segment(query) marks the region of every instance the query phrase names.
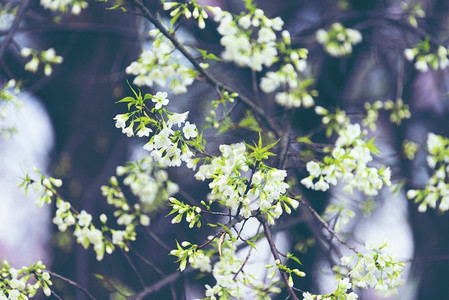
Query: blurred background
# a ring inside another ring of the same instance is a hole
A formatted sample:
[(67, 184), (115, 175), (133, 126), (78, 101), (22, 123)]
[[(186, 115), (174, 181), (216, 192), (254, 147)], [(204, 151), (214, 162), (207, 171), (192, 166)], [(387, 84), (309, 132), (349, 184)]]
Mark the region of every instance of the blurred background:
[[(93, 2), (78, 16), (67, 14), (59, 15), (42, 8), (37, 1), (31, 1), (14, 39), (1, 58), (1, 76), (5, 82), (11, 78), (23, 80), (23, 108), (7, 107), (7, 117), (0, 121), (3, 126), (15, 126), (18, 132), (0, 142), (0, 257), (18, 266), (40, 259), (52, 270), (74, 280), (101, 298), (121, 299), (114, 286), (123, 291), (140, 291), (142, 287), (126, 257), (119, 252), (97, 263), (92, 249), (86, 251), (71, 238), (69, 233), (59, 233), (51, 223), (52, 207), (37, 210), (33, 205), (33, 197), (26, 197), (16, 188), (21, 179), (34, 165), (64, 181), (62, 193), (76, 208), (88, 211), (95, 216), (108, 209), (99, 189), (115, 172), (116, 166), (139, 155), (142, 144), (136, 139), (128, 138), (114, 127), (113, 116), (124, 112), (125, 106), (114, 103), (131, 93), (125, 79), (133, 80), (123, 71), (151, 42), (147, 33), (152, 27), (136, 14), (104, 9), (113, 4)], [(420, 1), (427, 16), (420, 19), (418, 29), (411, 26), (399, 1), (359, 0), (348, 1), (326, 0), (292, 0), (264, 1), (254, 1), (269, 17), (281, 16), (295, 46), (309, 49), (310, 74), (315, 78), (314, 86), (319, 94), (315, 103), (325, 107), (339, 107), (354, 114), (362, 110), (365, 102), (402, 98), (410, 107), (412, 117), (398, 126), (388, 121), (389, 116), (381, 114), (376, 139), (385, 163), (391, 166), (394, 178), (408, 188), (423, 187), (430, 173), (426, 168), (424, 146), (428, 131), (449, 137), (448, 98), (449, 81), (446, 70), (419, 72), (404, 58), (403, 51), (429, 36), (434, 45), (446, 45), (448, 40), (449, 2), (442, 0)], [(449, 217), (431, 210), (419, 214), (416, 205), (401, 193), (395, 194), (385, 191), (369, 201), (376, 208), (368, 219), (361, 215), (344, 227), (345, 236), (358, 247), (368, 240), (382, 241), (386, 236), (391, 246), (391, 252), (408, 261), (406, 284), (393, 299), (449, 299), (446, 282), (449, 277)], [(316, 225), (300, 210), (279, 223), (278, 241), (286, 251), (294, 252), (304, 264), (303, 270), (309, 275), (297, 282), (301, 289), (317, 293), (331, 291), (333, 282), (328, 278), (330, 258), (315, 236)], [(201, 241), (208, 235), (206, 228), (194, 237), (184, 224), (170, 225), (167, 207), (151, 214), (150, 233), (142, 231), (133, 248), (151, 262), (156, 268), (149, 268), (132, 253), (128, 254), (149, 286), (177, 268), (168, 252), (175, 247), (175, 239)], [(335, 21), (358, 30), (364, 37), (350, 56), (337, 58), (329, 56), (315, 38), (315, 32), (321, 28), (328, 29)], [(215, 93), (203, 83), (195, 83), (190, 93), (180, 96), (170, 95), (173, 111), (189, 110), (191, 118), (199, 125)], [(203, 297), (203, 284), (213, 283), (210, 278), (189, 274), (163, 287), (147, 299), (191, 299)], [(45, 49), (53, 47), (65, 62), (55, 67), (51, 76), (45, 78), (41, 72), (34, 74), (24, 71), (25, 59), (19, 54), (22, 47)], [(205, 30), (201, 30), (188, 21), (182, 22), (179, 32), (186, 43), (220, 54), (221, 48), (213, 21), (209, 19)], [(364, 199), (356, 195), (349, 198), (337, 189), (326, 194), (303, 191), (318, 212), (322, 212), (329, 203), (347, 202), (361, 213)], [(230, 65), (217, 65), (213, 72), (251, 97), (251, 73)], [(185, 169), (170, 175), (192, 199), (203, 200), (208, 186), (194, 181)], [(291, 112), (293, 130), (304, 133), (319, 127), (320, 119), (308, 110), (300, 109)], [(255, 133), (240, 131), (217, 138), (214, 130), (206, 132), (211, 142), (250, 140)], [(402, 143), (405, 138), (423, 146), (413, 163), (403, 157)], [(238, 14), (244, 7), (240, 0), (203, 0), (205, 4), (216, 5)], [(63, 299), (85, 299), (85, 295), (56, 280), (55, 287), (60, 290)], [(281, 122), (283, 112), (268, 96), (262, 104), (276, 121)], [(150, 10), (164, 14), (158, 1), (144, 1)], [(370, 292), (365, 292), (359, 299), (384, 299)], [(244, 115), (244, 109), (239, 107), (234, 113), (237, 120)], [(4, 6), (7, 2), (18, 6), (20, 1), (1, 1)], [(0, 23), (13, 21), (2, 15)], [(100, 281), (93, 274), (99, 274), (108, 279)], [(2, 30), (0, 40), (5, 38), (7, 30)], [(297, 171), (298, 182), (305, 174)]]

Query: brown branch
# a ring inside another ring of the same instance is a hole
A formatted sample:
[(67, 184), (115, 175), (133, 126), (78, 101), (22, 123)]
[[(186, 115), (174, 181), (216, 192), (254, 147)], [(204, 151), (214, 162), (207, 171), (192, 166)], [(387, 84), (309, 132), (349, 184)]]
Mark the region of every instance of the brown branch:
[(64, 300), (53, 290), (51, 290), (51, 292), (54, 296), (56, 298), (59, 300)]
[(4, 52), (11, 41), (13, 37), (15, 32), (18, 28), (23, 17), (27, 9), (30, 2), (30, 0), (22, 0), (22, 2), (19, 10), (16, 15), (12, 25), (8, 32), (8, 33), (0, 46), (0, 59), (3, 59)]
[(122, 253), (125, 257), (127, 261), (133, 270), (139, 281), (142, 287), (145, 287), (145, 283), (143, 278), (139, 271), (137, 269), (135, 265), (132, 261), (127, 253), (121, 248), (120, 248)]
[[(279, 253), (274, 242), (273, 235), (272, 237), (271, 231), (268, 224), (268, 221), (261, 218), (259, 218), (259, 220), (263, 225), (265, 235), (270, 247), (270, 249), (275, 260), (276, 261), (280, 261)], [(286, 285), (290, 296), (295, 300), (299, 300), (299, 299), (290, 285), (289, 286), (287, 273), (283, 270), (279, 270)]]
[(160, 280), (151, 285), (146, 287), (140, 292), (134, 296), (129, 299), (133, 300), (140, 300), (147, 296), (160, 290), (166, 286), (175, 282), (182, 277), (187, 275), (197, 270), (194, 269), (189, 267), (181, 273), (181, 272), (177, 271), (168, 275)]
[[(221, 228), (213, 237), (197, 247), (198, 249), (206, 246), (216, 239), (218, 237), (222, 235), (227, 232), (224, 228)], [(248, 219), (242, 216), (235, 216), (231, 221), (224, 225), (225, 226), (228, 228), (232, 228), (233, 227), (237, 224), (241, 222), (243, 220), (244, 220)], [(254, 212), (252, 216), (256, 216)]]
[(144, 263), (156, 271), (162, 277), (166, 276), (165, 275), (159, 268), (155, 266), (152, 262), (148, 260), (135, 250), (131, 248), (132, 251), (134, 255), (138, 258)]
[(259, 105), (261, 105), (261, 101), (258, 84), (257, 83), (257, 79), (256, 72), (253, 70), (251, 70), (252, 87), (255, 99), (256, 99), (256, 103)]
[(279, 167), (280, 169), (284, 169), (288, 154), (289, 147), (291, 143), (291, 138), (288, 136), (285, 135), (281, 137), (281, 147), (279, 163)]
[(75, 287), (84, 293), (89, 298), (93, 300), (96, 300), (96, 298), (86, 289), (80, 286), (80, 285), (73, 281), (65, 277), (51, 271), (47, 270), (46, 271), (52, 276), (58, 278), (66, 282)]
[(172, 249), (164, 242), (155, 234), (149, 229), (146, 227), (144, 227), (144, 232), (155, 241), (162, 247), (168, 251), (169, 251)]
[(246, 265), (249, 260), (251, 253), (253, 249), (252, 246), (249, 250), (247, 255), (244, 261), (239, 269), (235, 274), (233, 278), (234, 282), (235, 281), (237, 277), (240, 272), (244, 273), (243, 270), (244, 266)]
[(300, 198), (299, 199), (300, 203), (306, 207), (315, 218), (329, 233), (332, 236), (341, 244), (345, 246), (356, 253), (356, 255), (360, 253), (352, 246), (348, 243), (342, 240), (336, 232), (330, 228), (326, 221), (324, 221), (315, 209), (309, 204), (307, 200), (303, 199), (303, 197), (302, 197)]

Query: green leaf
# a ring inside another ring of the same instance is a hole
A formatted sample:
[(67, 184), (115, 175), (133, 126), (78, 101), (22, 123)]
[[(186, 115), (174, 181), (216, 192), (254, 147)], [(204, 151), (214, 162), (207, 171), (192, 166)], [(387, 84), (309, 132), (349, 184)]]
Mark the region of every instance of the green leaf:
[(216, 223), (223, 228), (229, 235), (231, 238), (232, 236), (232, 234), (229, 228), (225, 225), (221, 223)]
[(245, 114), (245, 117), (239, 122), (239, 126), (240, 126), (247, 129), (252, 131), (259, 132), (261, 131), (260, 127), (252, 112), (249, 110), (247, 110)]
[(298, 143), (308, 144), (312, 144), (312, 142), (310, 138), (310, 136), (304, 136), (302, 137), (298, 137), (297, 140)]
[(222, 59), (218, 57), (214, 54), (212, 53), (208, 53), (207, 50), (202, 49), (198, 48), (194, 48), (198, 51), (199, 51), (204, 60), (210, 59), (211, 60), (222, 61)]
[(132, 97), (126, 97), (122, 99), (116, 102), (116, 103), (131, 102), (135, 101), (136, 100)]
[(378, 156), (380, 154), (380, 150), (374, 145), (375, 137), (371, 138), (367, 143), (367, 145), (366, 143), (368, 149), (374, 154)]
[(303, 265), (299, 259), (292, 254), (290, 253), (288, 253), (287, 256), (287, 258), (292, 260), (299, 264), (299, 265)]
[(253, 146), (246, 144), (253, 152), (249, 155), (249, 157), (253, 157), (257, 160), (255, 161), (260, 161), (264, 159), (268, 159), (269, 156), (274, 156), (277, 154), (267, 151), (276, 145), (279, 141), (279, 140), (265, 147), (263, 147), (262, 138), (260, 132), (259, 133), (259, 139), (257, 145)]
[(137, 99), (138, 97), (138, 95), (137, 94), (130, 84), (128, 80), (127, 79), (127, 83), (130, 88), (136, 97)]
[(173, 16), (170, 22), (170, 23), (173, 27), (174, 25), (178, 19), (182, 14), (182, 12), (178, 12), (175, 16)]
[(246, 240), (246, 243), (250, 246), (255, 250), (257, 250), (257, 245), (253, 242), (250, 240)]

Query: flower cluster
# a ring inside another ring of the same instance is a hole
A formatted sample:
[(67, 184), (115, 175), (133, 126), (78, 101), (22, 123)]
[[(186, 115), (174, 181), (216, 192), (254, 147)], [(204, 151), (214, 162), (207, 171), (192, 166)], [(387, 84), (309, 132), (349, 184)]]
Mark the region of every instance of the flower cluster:
[(167, 172), (165, 170), (157, 168), (155, 161), (149, 156), (145, 156), (144, 158), (133, 163), (128, 163), (124, 166), (118, 166), (116, 170), (117, 176), (125, 176), (123, 183), (130, 187), (132, 193), (138, 197), (143, 208), (143, 210), (147, 212), (156, 210), (161, 206), (166, 203), (169, 197), (177, 193), (179, 188), (177, 184), (169, 180)]
[(278, 277), (268, 282), (261, 282), (254, 277), (243, 271), (245, 264), (236, 254), (235, 240), (232, 237), (218, 242), (215, 245), (220, 253), (218, 260), (212, 267), (212, 274), (216, 282), (212, 287), (206, 283), (205, 300), (230, 299), (255, 299), (257, 294), (263, 296), (256, 299), (262, 299), (266, 298), (267, 293), (279, 293), (280, 289), (275, 286), (278, 281)]
[(375, 288), (375, 290), (383, 294), (387, 294), (393, 291), (403, 283), (402, 272), (404, 265), (403, 263), (398, 261), (394, 256), (384, 253), (383, 250), (387, 245), (385, 242), (378, 246), (377, 246), (372, 243), (366, 243), (366, 249), (370, 252), (367, 254), (358, 253), (357, 255), (340, 258), (342, 267), (338, 266), (334, 269), (341, 274), (338, 276), (349, 276), (352, 282), (352, 288)]
[(86, 249), (92, 244), (97, 256), (97, 260), (102, 260), (105, 252), (111, 254), (115, 248), (114, 244), (127, 251), (128, 249), (127, 243), (135, 240), (136, 234), (135, 230), (137, 225), (148, 226), (150, 220), (141, 210), (140, 205), (129, 206), (116, 178), (112, 177), (110, 181), (111, 187), (105, 186), (102, 187), (103, 195), (107, 197), (108, 203), (118, 209), (114, 213), (117, 225), (125, 226), (125, 230), (116, 230), (106, 226), (107, 218), (104, 214), (100, 216), (100, 220), (103, 225), (100, 230), (92, 224), (92, 216), (84, 210), (79, 212), (72, 208), (70, 203), (62, 199), (56, 189), (62, 185), (62, 180), (51, 177), (46, 177), (43, 173), (36, 169), (35, 172), (41, 179), (35, 181), (27, 174), (20, 185), (27, 192), (30, 186), (37, 192), (41, 194), (39, 198), (35, 200), (35, 204), (40, 208), (45, 204), (51, 204), (53, 198), (55, 199), (57, 208), (53, 222), (62, 233), (70, 227), (74, 227), (74, 235), (79, 243)]
[(112, 253), (115, 244), (116, 245), (128, 252), (128, 243), (136, 239), (136, 228), (138, 225), (147, 226), (150, 224), (150, 220), (148, 216), (144, 214), (140, 204), (135, 204), (131, 206), (128, 202), (118, 182), (117, 178), (113, 176), (109, 181), (109, 186), (102, 186), (101, 188), (103, 196), (107, 198), (107, 203), (115, 208), (115, 210), (113, 214), (116, 219), (116, 224), (119, 226), (125, 226), (125, 230), (112, 229), (106, 225), (108, 220), (105, 214), (100, 216), (100, 220), (103, 224), (102, 231), (104, 234), (108, 232), (112, 238), (112, 245), (109, 238), (105, 241), (105, 245), (107, 253)]
[(390, 116), (390, 121), (395, 124), (399, 126), (402, 122), (402, 120), (411, 118), (411, 114), (409, 109), (409, 105), (405, 104), (401, 98), (398, 98), (395, 103), (391, 100), (382, 101), (378, 100), (373, 103), (365, 103), (366, 117), (362, 121), (362, 126), (369, 126), (372, 130), (376, 130), (376, 122), (378, 119), (380, 109), (384, 109), (386, 111), (391, 111)]
[(280, 105), (290, 108), (303, 106), (307, 108), (314, 105), (314, 101), (311, 94), (317, 93), (314, 91), (310, 92), (306, 89), (313, 83), (309, 80), (304, 80), (300, 79), (298, 72), (303, 72), (306, 67), (307, 49), (301, 49), (296, 52), (292, 52), (290, 55), (293, 63), (288, 63), (284, 65), (276, 72), (267, 72), (265, 76), (261, 79), (260, 86), (265, 93), (270, 93), (275, 91), (280, 88), (282, 88), (283, 92), (277, 92), (275, 96), (275, 101)]
[(317, 31), (316, 36), (317, 41), (324, 46), (325, 50), (331, 55), (337, 57), (348, 55), (352, 52), (353, 46), (361, 42), (362, 40), (362, 36), (360, 32), (354, 29), (346, 28), (340, 23), (334, 23), (328, 31), (321, 29)]
[[(151, 137), (150, 141), (144, 145), (144, 149), (150, 152), (152, 158), (161, 165), (167, 167), (180, 166), (183, 160), (187, 165), (187, 167), (194, 169), (196, 165), (196, 160), (192, 159), (194, 155), (185, 141), (198, 136), (197, 130), (195, 124), (190, 124), (190, 122), (186, 121), (189, 111), (182, 113), (173, 113), (168, 117), (168, 121), (164, 123), (161, 130)], [(180, 129), (182, 124), (184, 125), (182, 129), (183, 137)], [(180, 130), (174, 130), (175, 124)]]
[(193, 269), (198, 269), (202, 272), (211, 272), (212, 269), (210, 257), (214, 251), (209, 251), (207, 252), (201, 249), (197, 249), (198, 246), (191, 243), (187, 241), (181, 242), (181, 246), (177, 241), (177, 249), (171, 251), (169, 254), (178, 257), (177, 262), (181, 263), (180, 264), (179, 269), (182, 272), (186, 267), (188, 261)]
[(413, 160), (416, 154), (420, 147), (419, 148), (419, 144), (413, 142), (408, 140), (404, 140), (403, 145), (403, 153), (406, 158), (410, 160)]
[(427, 162), (429, 166), (433, 171), (432, 174), (423, 190), (419, 190), (411, 189), (407, 191), (407, 199), (414, 199), (415, 203), (420, 203), (417, 211), (425, 212), (428, 206), (432, 208), (436, 208), (438, 200), (440, 200), (438, 207), (439, 211), (443, 212), (449, 210), (449, 184), (446, 182), (449, 177), (449, 139), (429, 132), (427, 139), (427, 149), (429, 153), (427, 157)]
[(232, 210), (236, 210), (240, 209), (240, 213), (246, 218), (251, 217), (252, 211), (259, 210), (266, 215), (269, 222), (273, 224), (275, 219), (279, 218), (285, 209), (287, 213), (291, 212), (290, 206), (295, 209), (300, 205), (298, 201), (285, 196), (289, 185), (284, 182), (287, 175), (287, 171), (266, 167), (263, 163), (259, 163), (260, 170), (251, 169), (251, 175), (248, 180), (249, 166), (254, 166), (253, 157), (256, 161), (260, 161), (257, 157), (256, 153), (263, 148), (251, 147), (255, 151), (251, 154), (247, 154), (247, 146), (243, 143), (229, 145), (220, 145), (221, 156), (214, 157), (211, 162), (201, 165), (194, 177), (198, 180), (212, 179), (208, 186), (211, 190), (210, 199), (215, 199), (222, 204)]
[(245, 144), (241, 143), (228, 145), (220, 145), (221, 156), (214, 157), (209, 165), (206, 163), (200, 166), (198, 171), (195, 175), (196, 180), (214, 179), (209, 185), (212, 195), (220, 196), (220, 202), (231, 209), (236, 210), (241, 202), (243, 201), (243, 196), (247, 189), (247, 180), (243, 173), (247, 172), (249, 169), (247, 161), (246, 148)]
[(346, 112), (337, 107), (335, 111), (335, 113), (333, 113), (321, 106), (315, 106), (315, 113), (318, 115), (322, 115), (322, 124), (325, 125), (326, 129), (326, 137), (330, 137), (334, 131), (337, 131), (341, 129), (347, 124), (351, 121), (350, 120), (346, 115)]
[(431, 51), (431, 47), (429, 43), (429, 39), (425, 40), (420, 42), (413, 47), (404, 50), (404, 54), (405, 58), (411, 62), (415, 61), (414, 62), (414, 66), (416, 70), (423, 72), (427, 72), (430, 66), (433, 70), (444, 69), (449, 65), (449, 60), (448, 56), (449, 52), (447, 48), (441, 45), (440, 45), (436, 51)]
[(48, 298), (52, 293), (50, 287), (52, 284), (49, 273), (45, 271), (46, 266), (40, 261), (27, 267), (23, 267), (20, 269), (16, 269), (10, 266), (7, 261), (3, 261), (0, 266), (0, 300), (20, 300), (34, 297), (41, 288)]
[[(14, 80), (9, 80), (3, 87), (0, 91), (0, 121), (6, 120), (10, 110), (10, 105), (13, 105), (14, 108), (19, 109), (23, 106), (23, 101), (19, 97), (20, 89), (20, 85)], [(16, 128), (7, 126), (2, 126), (1, 121), (0, 126), (0, 135), (8, 136), (6, 135), (15, 133)]]
[[(279, 277), (268, 276), (263, 282), (251, 275), (243, 271), (245, 264), (236, 254), (235, 240), (232, 237), (218, 242), (215, 245), (220, 253), (218, 260), (213, 266), (212, 273), (216, 281), (215, 286), (205, 285), (206, 288), (204, 300), (231, 299), (267, 299), (267, 294), (276, 294), (282, 292), (278, 286), (279, 282)], [(304, 273), (298, 270), (291, 270), (277, 262), (276, 266), (286, 269), (300, 276), (304, 276)], [(276, 272), (277, 268), (273, 271)]]
[(169, 198), (170, 204), (168, 205), (172, 206), (172, 211), (168, 215), (177, 214), (172, 220), (172, 224), (178, 223), (182, 220), (184, 213), (186, 216), (186, 220), (189, 224), (189, 228), (193, 228), (196, 224), (198, 228), (201, 227), (201, 223), (200, 219), (201, 215), (201, 208), (199, 207), (188, 205), (172, 197)]
[(225, 47), (222, 57), (225, 61), (230, 61), (235, 63), (240, 66), (249, 67), (255, 71), (261, 71), (264, 65), (268, 67), (275, 63), (278, 52), (276, 48), (276, 31), (281, 31), (284, 23), (280, 17), (271, 19), (265, 16), (263, 10), (251, 7), (248, 13), (235, 16), (226, 11), (222, 11), (219, 7), (212, 8), (212, 10), (215, 16), (214, 20), (220, 23), (217, 29), (219, 33), (222, 37), (220, 41), (221, 45)]
[(18, 7), (11, 7), (11, 3), (6, 3), (5, 5), (1, 4), (0, 5), (0, 31), (4, 31), (8, 30), (11, 26), (13, 22)]
[(71, 13), (77, 15), (81, 13), (82, 9), (86, 9), (88, 6), (88, 2), (84, 0), (40, 0), (40, 4), (45, 8), (50, 10), (55, 11), (65, 12), (70, 10)]
[(35, 181), (27, 174), (20, 186), (24, 186), (26, 193), (31, 184), (35, 191), (41, 194), (39, 198), (35, 200), (35, 205), (41, 207), (45, 204), (51, 204), (53, 198), (56, 198), (57, 210), (53, 221), (58, 227), (59, 231), (66, 231), (68, 227), (75, 226), (74, 234), (77, 238), (77, 242), (83, 245), (83, 247), (87, 249), (91, 242), (92, 243), (97, 254), (97, 259), (101, 260), (104, 254), (104, 248), (102, 232), (94, 227), (91, 223), (92, 218), (90, 214), (86, 213), (83, 209), (79, 214), (75, 210), (71, 210), (71, 205), (60, 197), (56, 190), (56, 189), (62, 185), (62, 180), (51, 177), (46, 177), (43, 173), (36, 169), (35, 168), (35, 173), (41, 178), (37, 181)]
[[(217, 128), (220, 126), (219, 121), (223, 121), (227, 118), (225, 117), (229, 112), (227, 104), (229, 103), (233, 103), (235, 102), (235, 98), (238, 97), (238, 93), (229, 93), (229, 92), (225, 90), (220, 93), (220, 99), (212, 100), (211, 103), (211, 108), (208, 116), (206, 116), (205, 120), (211, 124), (206, 126), (202, 128), (207, 128), (207, 126), (212, 127)], [(223, 114), (221, 117), (217, 117), (217, 112), (219, 105), (221, 105), (223, 109)]]
[(348, 292), (352, 287), (353, 286), (350, 282), (348, 278), (343, 278), (339, 280), (338, 285), (335, 291), (330, 294), (322, 295), (314, 295), (308, 292), (305, 292), (301, 295), (303, 296), (303, 300), (338, 300), (342, 299), (349, 300), (354, 300), (358, 299), (358, 295), (353, 292)]
[(425, 16), (425, 12), (422, 8), (420, 3), (411, 3), (401, 2), (401, 5), (404, 10), (407, 14), (408, 16), (408, 20), (411, 26), (417, 28), (418, 26), (417, 18), (424, 18)]
[[(227, 295), (239, 299), (244, 297), (243, 288), (245, 279), (249, 277), (239, 271), (243, 263), (235, 254), (236, 248), (234, 244), (230, 243), (223, 243), (222, 248), (222, 254), (218, 262), (215, 263), (213, 267), (212, 273), (216, 282), (215, 286), (206, 290), (206, 295), (210, 298), (216, 294), (219, 296)], [(235, 277), (236, 274), (241, 276)]]
[(149, 32), (155, 37), (152, 43), (152, 48), (148, 50), (144, 50), (137, 61), (132, 62), (126, 69), (126, 74), (131, 74), (136, 76), (132, 83), (138, 86), (144, 86), (153, 87), (155, 83), (161, 87), (167, 87), (175, 94), (181, 94), (187, 92), (187, 87), (194, 82), (197, 72), (181, 63), (180, 60), (180, 55), (174, 55), (175, 49), (174, 45), (156, 29)]
[(354, 211), (349, 208), (348, 207), (347, 203), (343, 202), (336, 204), (337, 203), (332, 203), (326, 207), (326, 209), (324, 213), (325, 219), (325, 220), (329, 222), (333, 221), (334, 223), (333, 227), (335, 232), (340, 232), (342, 228), (342, 226), (348, 223), (350, 219), (354, 218), (356, 214), (355, 213)]
[(32, 57), (30, 61), (26, 63), (25, 68), (28, 71), (35, 73), (38, 69), (40, 64), (44, 64), (44, 72), (45, 76), (50, 76), (53, 71), (52, 64), (61, 64), (64, 59), (60, 56), (56, 55), (56, 51), (52, 48), (46, 49), (48, 50), (40, 51), (36, 50), (25, 47), (21, 48), (21, 55), (26, 58), (30, 56)]
[[(190, 144), (197, 149), (202, 149), (204, 145), (195, 125), (186, 120), (189, 112), (179, 113), (173, 113), (168, 111), (163, 107), (169, 103), (166, 92), (159, 92), (155, 95), (147, 94), (143, 97), (140, 93), (138, 94), (133, 90), (135, 97), (126, 97), (119, 101), (128, 103), (128, 109), (135, 108), (129, 113), (116, 115), (115, 119), (117, 128), (122, 128), (122, 132), (129, 137), (134, 136), (134, 124), (138, 123), (137, 129), (139, 129), (137, 135), (141, 137), (150, 135), (153, 130), (147, 127), (148, 123), (152, 125), (156, 128), (156, 132), (144, 146), (143, 148), (149, 152), (152, 159), (163, 167), (181, 166), (182, 161), (186, 162), (187, 167), (194, 169), (198, 160), (192, 158), (194, 155), (189, 146)], [(155, 104), (154, 108), (150, 110), (145, 103), (149, 98)], [(157, 114), (153, 117), (148, 116), (147, 111)], [(127, 126), (128, 120), (131, 123)], [(179, 128), (177, 131), (175, 127)]]
[[(325, 191), (329, 189), (330, 185), (337, 185), (337, 179), (342, 178), (346, 184), (343, 189), (347, 194), (352, 194), (354, 187), (363, 192), (367, 195), (372, 196), (377, 195), (383, 184), (390, 185), (391, 170), (384, 167), (377, 169), (366, 165), (373, 159), (370, 153), (378, 151), (373, 144), (373, 140), (367, 141), (364, 137), (367, 133), (362, 131), (359, 124), (349, 124), (342, 129), (338, 131), (339, 136), (330, 155), (326, 156), (322, 162), (311, 161), (307, 163), (307, 171), (311, 174), (300, 182), (310, 189)], [(315, 183), (313, 179), (319, 179)]]
[[(268, 279), (272, 279), (275, 275), (278, 270), (284, 272), (289, 275), (288, 276), (288, 285), (292, 287), (294, 286), (293, 278), (292, 276), (293, 274), (300, 277), (304, 277), (306, 276), (305, 272), (301, 271), (298, 269), (292, 269), (281, 263), (279, 259), (275, 261), (275, 264), (271, 264), (264, 266), (268, 269), (274, 268), (273, 269), (267, 276)], [(287, 258), (290, 258), (294, 256), (291, 253), (287, 254)], [(295, 258), (295, 260), (299, 263), (301, 262)]]
[(174, 9), (170, 13), (171, 18), (172, 16), (171, 23), (174, 24), (182, 15), (187, 19), (193, 18), (198, 20), (198, 26), (200, 29), (204, 29), (206, 24), (205, 23), (205, 19), (207, 19), (208, 15), (205, 9), (200, 5), (198, 5), (196, 0), (192, 0), (188, 3), (170, 2), (164, 2), (163, 7), (164, 10), (169, 10)]

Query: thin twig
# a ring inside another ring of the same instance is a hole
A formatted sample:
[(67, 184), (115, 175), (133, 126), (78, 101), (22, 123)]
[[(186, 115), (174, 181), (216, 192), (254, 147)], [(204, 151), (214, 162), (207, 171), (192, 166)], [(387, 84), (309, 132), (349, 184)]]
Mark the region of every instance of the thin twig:
[(169, 251), (172, 249), (164, 242), (155, 234), (149, 229), (146, 226), (144, 229), (145, 233), (160, 245), (160, 246)]
[(397, 83), (396, 98), (395, 100), (402, 98), (403, 89), (404, 71), (404, 60), (401, 58), (399, 58), (398, 61), (398, 76)]
[(51, 290), (51, 293), (59, 300), (64, 300), (53, 290)]
[(352, 246), (346, 242), (342, 240), (336, 232), (330, 228), (326, 221), (324, 221), (318, 213), (302, 196), (299, 200), (311, 213), (324, 228), (341, 244), (345, 246), (356, 253), (356, 255), (360, 253)]
[(167, 285), (175, 282), (183, 276), (186, 276), (195, 271), (197, 271), (194, 269), (189, 267), (185, 269), (182, 273), (178, 271), (177, 271), (168, 275), (160, 280), (151, 285), (146, 287), (140, 292), (134, 296), (129, 299), (136, 300), (140, 300), (147, 296), (160, 290), (166, 286)]
[(253, 91), (255, 99), (256, 99), (256, 103), (259, 105), (261, 105), (261, 100), (259, 90), (259, 88), (257, 84), (257, 79), (256, 72), (253, 70), (251, 70), (252, 84)]
[(166, 276), (165, 275), (163, 272), (150, 261), (148, 260), (135, 250), (134, 249), (130, 249), (132, 250), (134, 255), (147, 265), (156, 271), (162, 277)]
[[(198, 249), (206, 246), (216, 239), (218, 237), (222, 235), (227, 232), (224, 228), (221, 228), (213, 237), (197, 247)], [(234, 227), (237, 224), (241, 222), (243, 220), (248, 219), (241, 216), (236, 216), (228, 223), (223, 226), (227, 226), (225, 227), (230, 228)]]
[(48, 270), (45, 270), (52, 276), (58, 278), (66, 282), (75, 287), (84, 293), (88, 297), (93, 300), (96, 300), (96, 298), (86, 289), (80, 286), (80, 285), (73, 281), (63, 276)]
[(246, 265), (249, 260), (251, 253), (253, 249), (253, 247), (250, 247), (250, 248), (246, 257), (244, 261), (239, 269), (235, 274), (233, 278), (233, 281), (235, 281), (237, 277), (240, 272), (244, 273), (243, 270), (244, 266)]
[(4, 52), (11, 41), (13, 37), (15, 32), (19, 26), (22, 19), (27, 9), (30, 2), (29, 0), (22, 0), (22, 2), (19, 10), (16, 15), (12, 25), (11, 26), (8, 33), (0, 46), (0, 59), (3, 59)]
[[(268, 223), (268, 221), (261, 218), (259, 218), (259, 220), (263, 225), (265, 235), (270, 247), (270, 249), (275, 260), (276, 261), (280, 261), (279, 253), (274, 242)], [(286, 285), (290, 296), (295, 300), (299, 300), (291, 286), (289, 285), (287, 273), (283, 270), (279, 270)]]
[(279, 161), (279, 167), (280, 169), (284, 169), (286, 161), (287, 161), (288, 152), (291, 141), (291, 139), (289, 136), (284, 135), (281, 139), (281, 155)]
[(175, 287), (173, 283), (171, 283), (170, 286), (170, 290), (172, 295), (172, 299), (175, 300), (177, 300), (177, 295)]
[(142, 287), (145, 287), (145, 283), (143, 278), (139, 271), (137, 269), (135, 265), (132, 261), (127, 253), (121, 248), (120, 248), (122, 253), (125, 257), (127, 261), (133, 270), (137, 277)]
[(221, 118), (217, 120), (218, 123), (222, 122), (224, 120), (234, 111), (237, 106), (238, 106), (239, 102), (236, 102), (232, 107), (225, 112)]

